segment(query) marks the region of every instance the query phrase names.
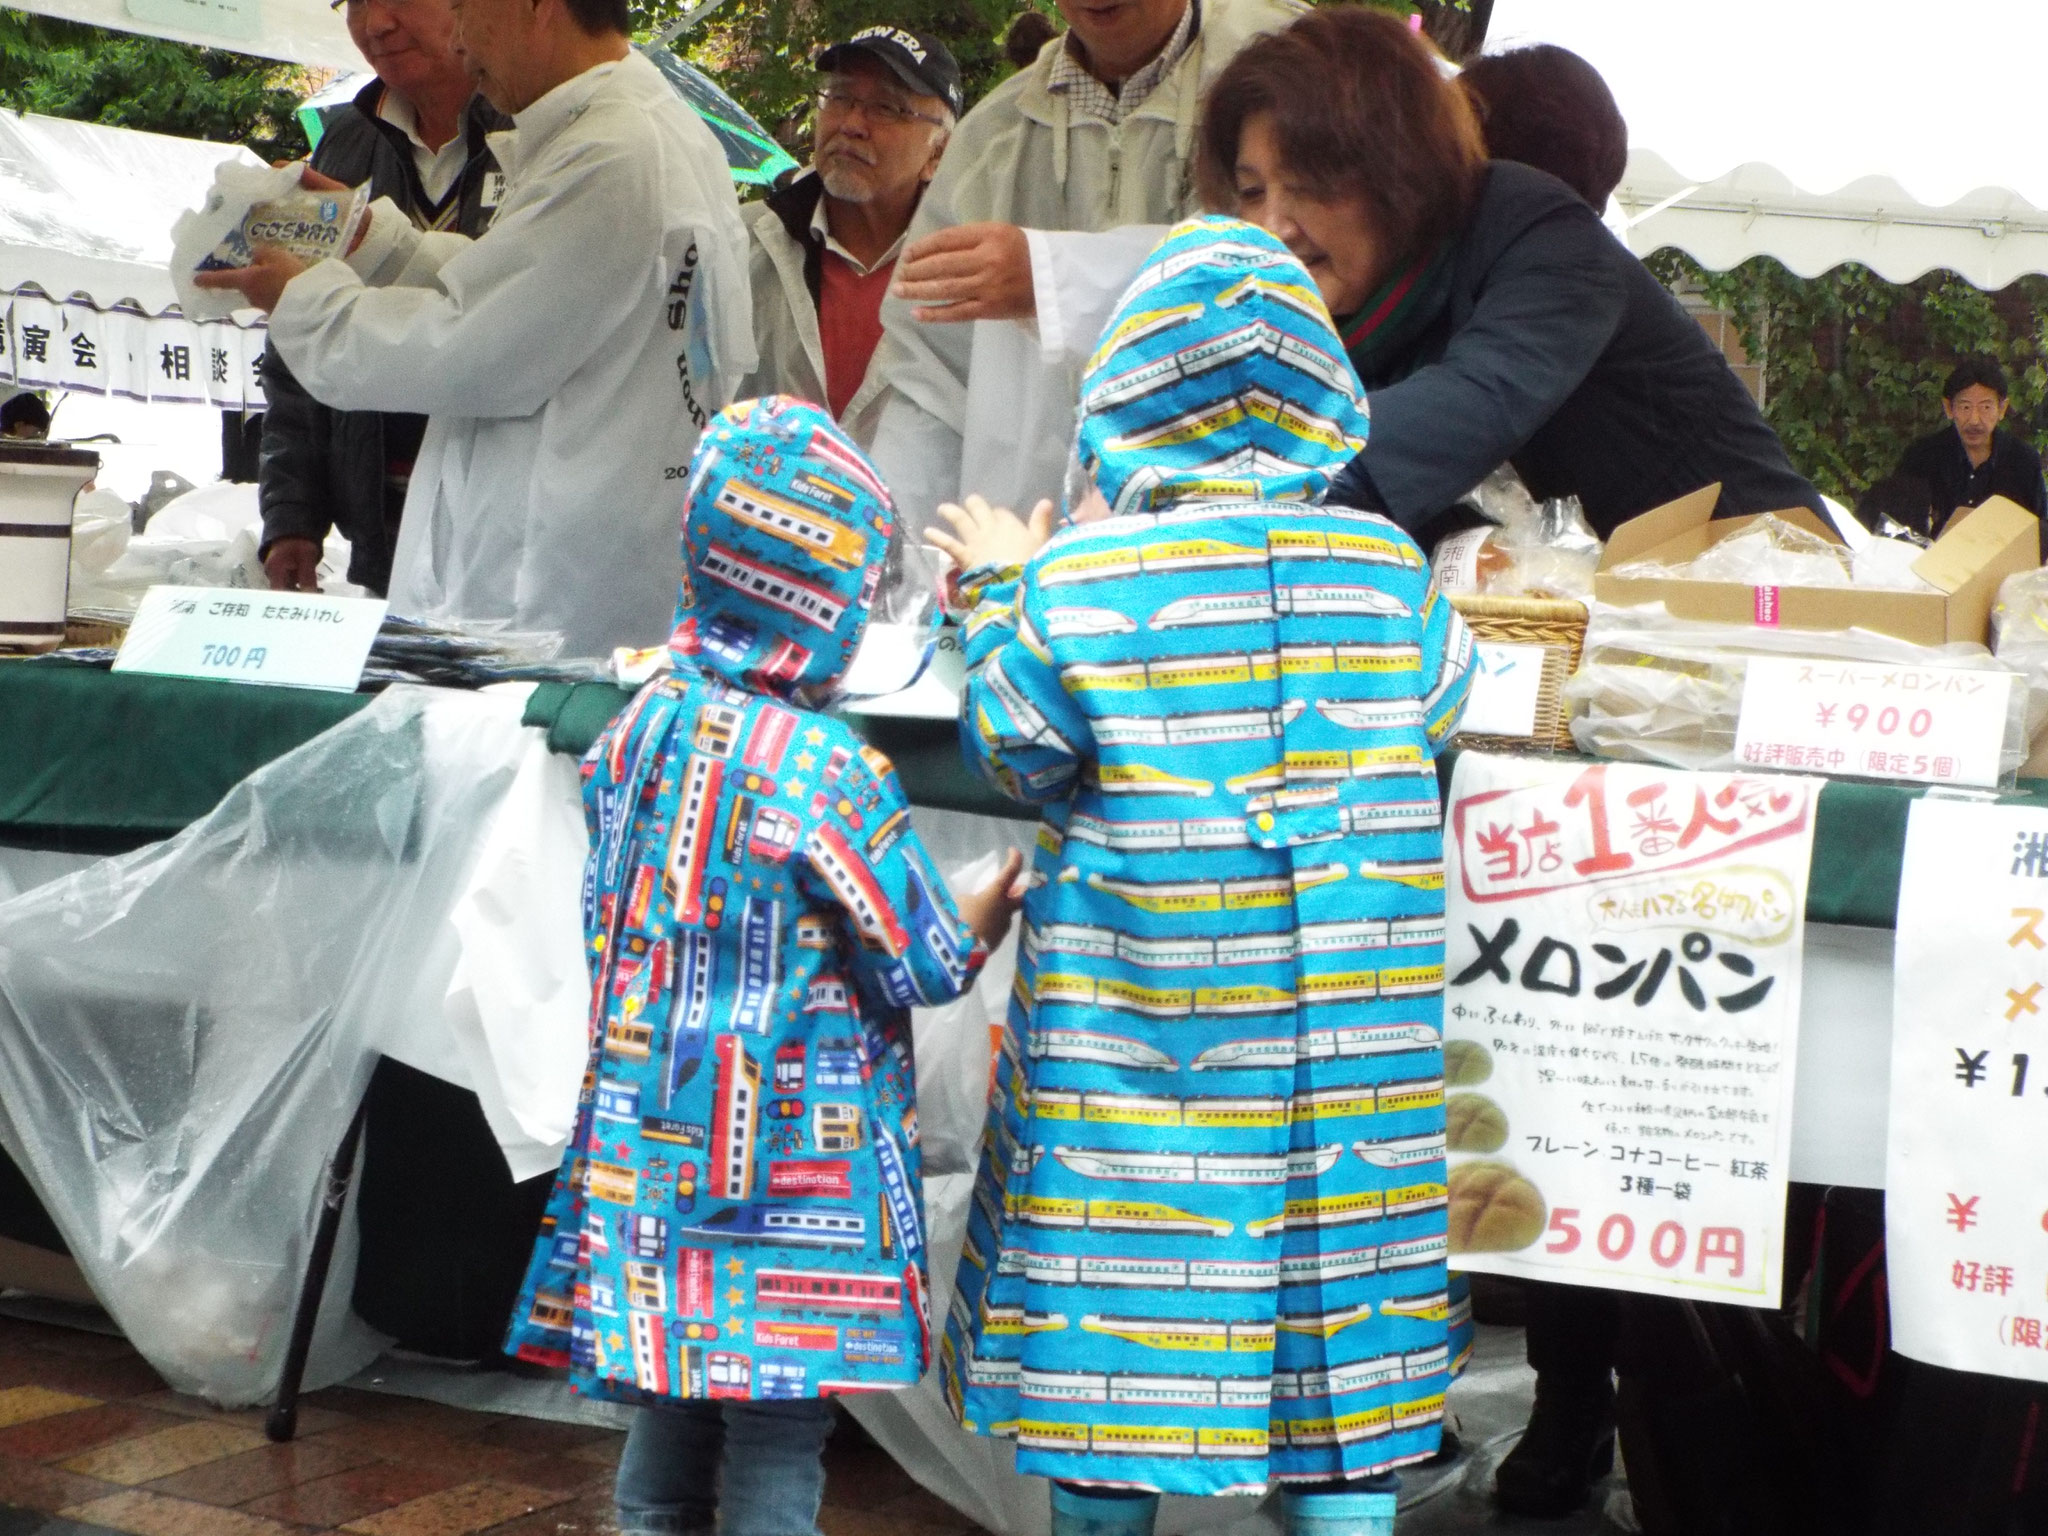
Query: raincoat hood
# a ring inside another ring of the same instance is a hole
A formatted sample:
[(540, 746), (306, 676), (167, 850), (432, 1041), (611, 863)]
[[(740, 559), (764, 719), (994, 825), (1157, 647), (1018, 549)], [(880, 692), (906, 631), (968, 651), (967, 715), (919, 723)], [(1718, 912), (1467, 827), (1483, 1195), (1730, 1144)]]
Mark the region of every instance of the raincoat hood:
[(1178, 224), (1146, 262), (1124, 295), (1082, 377), (1077, 445), (1080, 461), (1117, 516), (1152, 510), (1183, 500), (1318, 501), (1335, 475), (1365, 447), (1368, 428), (1365, 394), (1315, 285), (1301, 264), (1272, 236), (1240, 220), (1208, 215)]
[(867, 625), (871, 598), (881, 578), (895, 514), (888, 492), (868, 460), (822, 408), (783, 395), (738, 402), (715, 415), (694, 455), (687, 492), (682, 543), (685, 567), (669, 649), (674, 656), (749, 690), (781, 694), (829, 688), (846, 671)]

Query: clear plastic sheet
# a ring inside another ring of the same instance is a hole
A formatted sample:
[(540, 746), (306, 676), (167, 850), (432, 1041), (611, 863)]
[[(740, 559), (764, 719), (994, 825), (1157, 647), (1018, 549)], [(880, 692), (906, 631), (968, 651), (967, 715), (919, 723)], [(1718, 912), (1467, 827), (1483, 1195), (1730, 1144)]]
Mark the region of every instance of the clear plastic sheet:
[[(1632, 608), (1593, 606), (1580, 668), (1562, 689), (1575, 742), (1581, 751), (1608, 758), (1654, 762), (1698, 771), (1738, 768), (1734, 750), (1748, 659), (1754, 655), (1803, 657), (1925, 667), (2000, 669), (2006, 665), (1983, 647), (1965, 642), (1930, 648), (1867, 630), (1815, 631), (1734, 626), (1672, 618), (1660, 603)], [(2028, 754), (2028, 721), (2048, 708), (2048, 695), (2029, 677), (2029, 687), (2014, 689), (2001, 756), (2001, 780), (2009, 783)]]
[[(249, 777), (205, 818), (167, 842), (93, 864), (0, 904), (0, 1142), (25, 1171), (111, 1316), (172, 1387), (235, 1406), (273, 1395), (314, 1225), (317, 1185), (382, 1050), (403, 1056), (408, 1037), (441, 1029), (447, 966), (433, 957), (535, 733), (520, 727), (518, 703), (499, 697), (395, 687), (359, 714)], [(348, 1263), (336, 1263), (306, 1380), (308, 1387), (353, 1374), (382, 1342), (346, 1311)]]
[(1740, 532), (1716, 542), (1688, 561), (1676, 564), (1646, 559), (1617, 566), (1612, 573), (1618, 579), (1671, 579), (1728, 582), (1746, 585), (1825, 587), (1847, 586), (1851, 581), (1846, 549), (1776, 516), (1766, 513)]
[(2048, 725), (2048, 567), (2014, 573), (2002, 582), (1990, 617), (1994, 655), (2027, 677), (2031, 702), (2028, 720), (2028, 741), (2038, 741)]
[(1673, 579), (1723, 582), (1752, 586), (1793, 586), (1813, 588), (1861, 587), (1882, 590), (1932, 592), (1938, 590), (1911, 570), (1922, 549), (1916, 543), (1884, 537), (1867, 537), (1853, 550), (1769, 513), (1762, 515), (1740, 532), (1714, 543), (1690, 560), (1675, 565), (1653, 560), (1633, 561), (1615, 568), (1612, 574), (1619, 579)]

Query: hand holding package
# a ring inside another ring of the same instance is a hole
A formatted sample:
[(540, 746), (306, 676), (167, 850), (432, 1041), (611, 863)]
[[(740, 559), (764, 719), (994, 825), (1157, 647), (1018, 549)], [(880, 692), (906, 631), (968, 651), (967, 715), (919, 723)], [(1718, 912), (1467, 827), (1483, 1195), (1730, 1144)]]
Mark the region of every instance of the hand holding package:
[(230, 161), (220, 164), (203, 207), (183, 213), (173, 226), (172, 277), (185, 315), (191, 319), (222, 318), (247, 305), (238, 292), (201, 290), (191, 281), (196, 272), (246, 267), (257, 245), (278, 245), (308, 264), (347, 253), (368, 203), (363, 188), (316, 192), (301, 185), (302, 161), (275, 168)]

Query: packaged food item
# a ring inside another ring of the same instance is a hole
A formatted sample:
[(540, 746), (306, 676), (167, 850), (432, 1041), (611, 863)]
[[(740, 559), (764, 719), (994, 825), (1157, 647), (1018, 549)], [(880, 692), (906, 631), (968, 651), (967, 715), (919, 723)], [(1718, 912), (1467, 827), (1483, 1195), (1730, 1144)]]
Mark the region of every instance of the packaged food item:
[(1751, 587), (1841, 588), (1853, 585), (1900, 591), (1931, 592), (1938, 590), (1910, 569), (1923, 550), (1911, 542), (1873, 537), (1854, 552), (1774, 514), (1763, 514), (1740, 532), (1713, 544), (1689, 560), (1673, 563), (1644, 558), (1615, 566), (1610, 574), (1622, 580), (1683, 580), (1721, 582)]
[(1901, 591), (1931, 592), (1940, 590), (1912, 570), (1913, 563), (1925, 552), (1925, 542), (1906, 536), (1903, 529), (1900, 537), (1882, 536), (1871, 538), (1851, 553), (1852, 584), (1856, 586)]
[(219, 318), (246, 306), (239, 293), (203, 290), (191, 282), (197, 272), (245, 267), (257, 245), (278, 245), (308, 264), (347, 253), (367, 208), (366, 190), (314, 191), (301, 185), (302, 161), (275, 168), (231, 160), (220, 165), (203, 207), (183, 213), (174, 225), (171, 274), (187, 318)]
[(2037, 753), (2021, 770), (2022, 776), (2037, 777), (2048, 769), (2048, 683), (2048, 567), (2010, 574), (2001, 584), (1990, 616), (1994, 655), (2026, 676), (2032, 703), (2027, 722), (2028, 737)]
[(1576, 497), (1536, 502), (1509, 469), (1502, 467), (1467, 498), (1495, 524), (1459, 532), (1440, 541), (1431, 559), (1439, 589), (1451, 594), (1584, 600), (1590, 595), (1602, 545), (1588, 527)]
[[(1597, 605), (1592, 609), (1580, 668), (1562, 689), (1576, 746), (1591, 755), (1699, 770), (1731, 770), (1741, 766), (1734, 752), (1748, 663), (1753, 656), (1797, 657), (1923, 668), (2001, 669), (2011, 663), (1970, 642), (1923, 646), (1870, 630), (1797, 630), (1724, 624), (1673, 617), (1659, 604), (1625, 608)], [(2042, 680), (2013, 690), (2001, 760), (2002, 774), (2011, 777), (2027, 757), (2030, 719), (2048, 709), (2048, 667)]]

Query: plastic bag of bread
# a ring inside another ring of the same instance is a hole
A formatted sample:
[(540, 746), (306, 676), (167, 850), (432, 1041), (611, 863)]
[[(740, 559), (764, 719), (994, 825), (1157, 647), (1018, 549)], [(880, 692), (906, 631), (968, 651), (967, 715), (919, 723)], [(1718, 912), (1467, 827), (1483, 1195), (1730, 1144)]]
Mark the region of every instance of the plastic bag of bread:
[[(1736, 736), (1748, 663), (1752, 656), (1796, 657), (1893, 665), (2013, 670), (1981, 646), (1962, 642), (1928, 648), (1869, 630), (1815, 631), (1732, 625), (1673, 618), (1660, 603), (1631, 608), (1593, 607), (1580, 668), (1562, 689), (1576, 746), (1592, 755), (1700, 770), (1737, 769)], [(2002, 776), (2009, 780), (2027, 757), (2029, 710), (2048, 706), (2048, 691), (2031, 685), (2013, 690), (2001, 760)]]
[(1590, 595), (1602, 544), (1589, 528), (1576, 498), (1535, 502), (1510, 469), (1502, 467), (1474, 490), (1469, 500), (1492, 524), (1462, 531), (1439, 541), (1431, 560), (1438, 587), (1444, 592), (1586, 600)]

